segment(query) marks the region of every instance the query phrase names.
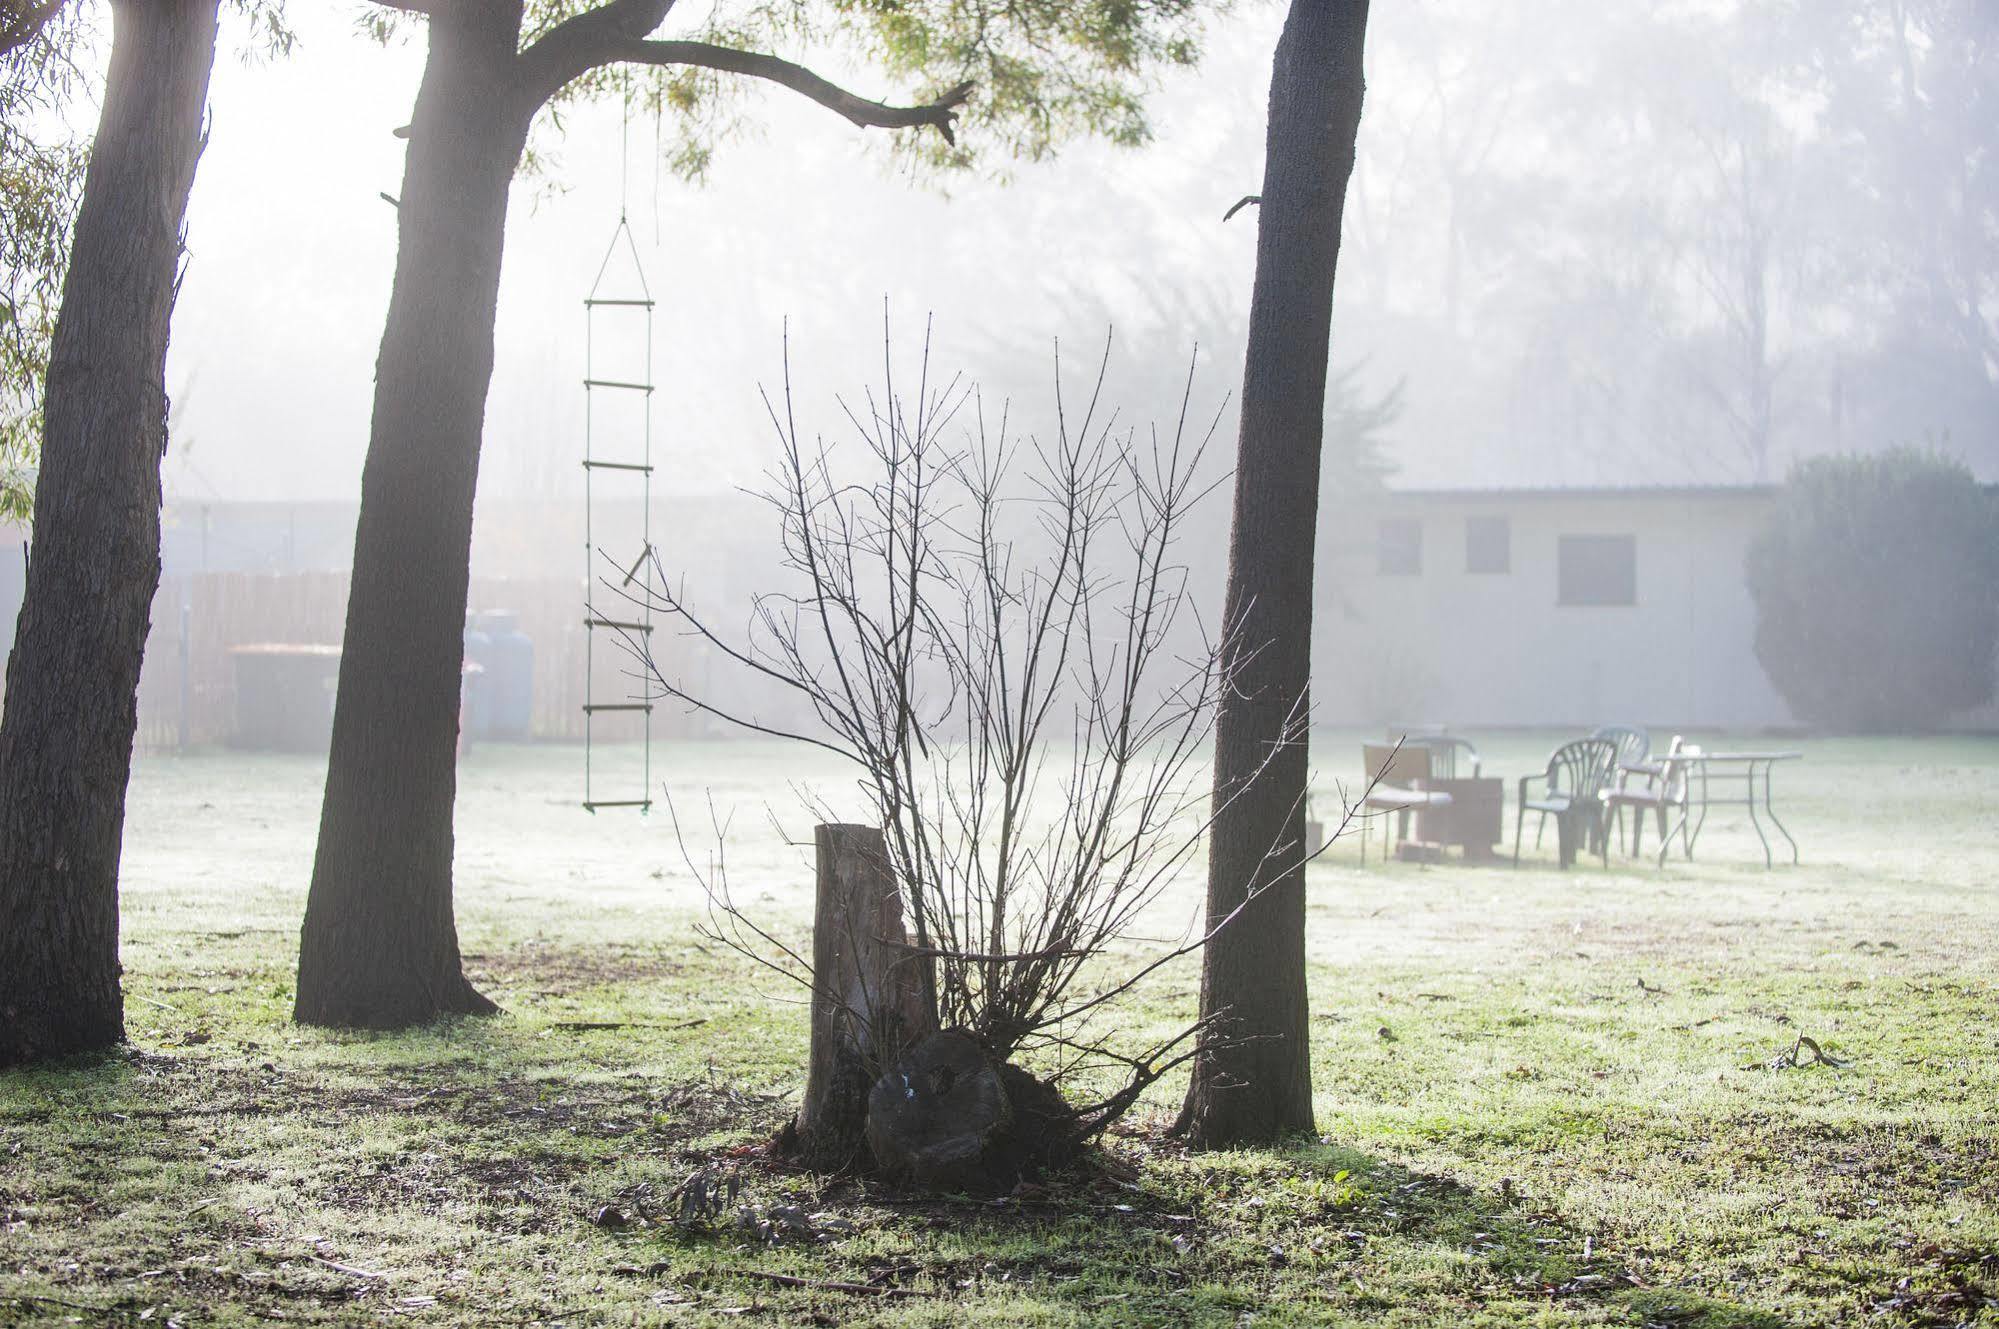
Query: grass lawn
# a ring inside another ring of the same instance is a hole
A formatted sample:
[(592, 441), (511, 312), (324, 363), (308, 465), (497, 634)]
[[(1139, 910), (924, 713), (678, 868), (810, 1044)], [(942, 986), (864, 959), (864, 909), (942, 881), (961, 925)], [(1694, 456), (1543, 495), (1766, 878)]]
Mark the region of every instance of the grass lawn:
[[(802, 1082), (805, 1019), (795, 997), (697, 933), (701, 898), (664, 819), (578, 811), (580, 753), (567, 749), (483, 748), (461, 770), (457, 900), (469, 970), (508, 1014), (387, 1037), (297, 1030), (286, 1019), (322, 773), (312, 762), (225, 753), (139, 763), (124, 854), (128, 1051), (0, 1079), (0, 1323), (822, 1324), (1999, 1325), (1999, 740), (1820, 741), (1778, 775), (1777, 804), (1804, 848), (1804, 865), (1769, 871), (1741, 814), (1716, 813), (1692, 862), (1555, 871), (1553, 842), (1525, 868), (1359, 864), (1345, 841), (1309, 873), (1317, 1140), (1271, 1151), (1189, 1157), (1161, 1136), (1182, 1084), (1164, 1083), (1086, 1173), (1001, 1202), (923, 1200), (774, 1170), (742, 1154), (783, 1120)], [(793, 749), (741, 743), (673, 746), (654, 761), (680, 800), (735, 809), (728, 856), (735, 889), (789, 935), (809, 920), (809, 829), (790, 781), (839, 797), (840, 772)], [(741, 1163), (744, 1205), (782, 1236), (647, 1223), (690, 1171)], [(1198, 970), (1178, 964), (1116, 1017), (1136, 1037), (1190, 1018)], [(1492, 744), (1487, 768), (1517, 776), (1551, 746), (1545, 734)], [(1314, 759), (1328, 775), (1358, 776), (1358, 738), (1320, 735)], [(1806, 1034), (1841, 1064), (1776, 1064)], [(1183, 925), (1200, 887), (1188, 879), (1168, 910)]]

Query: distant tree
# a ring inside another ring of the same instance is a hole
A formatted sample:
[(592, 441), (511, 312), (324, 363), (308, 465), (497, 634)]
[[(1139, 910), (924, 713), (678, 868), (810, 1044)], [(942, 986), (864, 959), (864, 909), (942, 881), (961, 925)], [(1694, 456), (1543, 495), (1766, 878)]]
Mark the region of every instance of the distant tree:
[(1835, 450), (1842, 437), (1869, 446), (1897, 433), (1954, 434), (1982, 469), (1999, 458), (1999, 334), (1999, 158), (1990, 149), (1991, 121), (1999, 109), (1999, 10), (1983, 0), (1830, 0), (1803, 8), (1781, 39), (1797, 56), (1798, 98), (1822, 104), (1821, 134), (1839, 147), (1844, 193), (1828, 211), (1840, 219), (1838, 265), (1852, 331), (1842, 342), (1830, 385)]
[(1362, 56), (1368, 0), (1293, 0), (1274, 60), (1238, 453), (1223, 638), (1225, 690), (1217, 714), (1207, 913), (1212, 934), (1204, 953), (1200, 1009), (1205, 1033), (1179, 1124), (1196, 1146), (1220, 1147), (1263, 1141), (1313, 1127), (1305, 963), (1304, 841), (1314, 552), (1336, 268), (1346, 188), (1354, 163), (1364, 92)]
[[(310, 1024), (391, 1027), (493, 1007), (463, 978), (451, 898), (457, 714), (475, 482), (489, 381), (508, 191), (538, 116), (563, 101), (636, 87), (647, 104), (673, 112), (684, 131), (674, 164), (691, 175), (704, 169), (714, 137), (733, 123), (723, 85), (754, 79), (814, 100), (857, 126), (912, 130), (905, 150), (935, 165), (969, 165), (981, 144), (1027, 159), (1047, 153), (1062, 134), (1084, 129), (1133, 143), (1146, 135), (1139, 91), (1151, 65), (1193, 60), (1195, 0), (984, 6), (948, 0), (721, 6), (703, 12), (687, 37), (651, 37), (677, 9), (672, 0), (379, 0), (382, 9), (427, 17), (429, 53), (412, 120), (398, 216), (399, 252), (377, 375), (320, 837), (302, 933), (295, 1017)], [(930, 89), (903, 106), (863, 98), (775, 52), (777, 48), (813, 48)]]
[(1758, 611), (1755, 651), (1773, 683), (1801, 721), (1836, 731), (1907, 732), (1927, 730), (1994, 697), (1999, 628), (1999, 504), (1962, 463), (1931, 453), (1903, 448), (1876, 455), (1824, 457), (1801, 463), (1790, 475), (1768, 526), (1751, 545), (1747, 561), (1748, 585)]
[(1982, 472), (1999, 435), (1981, 425), (1999, 415), (1999, 157), (1987, 150), (1999, 69), (1999, 10), (1985, 0), (1790, 0), (1712, 5), (1595, 5), (1555, 0), (1526, 11), (1469, 0), (1432, 0), (1376, 12), (1369, 59), (1385, 90), (1371, 100), (1345, 237), (1342, 305), (1377, 327), (1399, 319), (1415, 330), (1413, 350), (1376, 346), (1378, 363), (1448, 390), (1417, 392), (1418, 436), (1475, 423), (1481, 461), (1497, 466), (1507, 451), (1548, 478), (1666, 481), (1779, 478), (1789, 457), (1877, 445), (1894, 436), (1953, 434)]
[(85, 179), (49, 354), (33, 551), (0, 723), (0, 1065), (112, 1044), (122, 1038), (117, 889), (125, 795), (136, 722), (137, 683), (159, 569), (160, 460), (167, 440), (164, 360), (181, 253), (181, 225), (202, 144), (201, 120), (216, 39), (218, 0), (113, 0), (114, 38), (101, 115)]

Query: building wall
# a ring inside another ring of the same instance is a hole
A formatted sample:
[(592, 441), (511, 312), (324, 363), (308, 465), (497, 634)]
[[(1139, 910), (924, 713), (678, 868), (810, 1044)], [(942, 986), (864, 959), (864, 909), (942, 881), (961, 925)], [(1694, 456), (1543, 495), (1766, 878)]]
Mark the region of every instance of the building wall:
[[(1662, 728), (1758, 729), (1795, 723), (1753, 655), (1754, 611), (1743, 580), (1743, 556), (1771, 501), (1766, 490), (1556, 491), (1391, 494), (1363, 506), (1336, 509), (1329, 514), (1316, 656), (1321, 661), (1314, 708), (1323, 723), (1590, 726), (1624, 722)], [(1631, 535), (1635, 542), (1635, 604), (1615, 606), (1558, 604), (1558, 540), (1565, 535)], [(1505, 517), (1510, 526), (1510, 568), (1505, 574), (1466, 571), (1467, 517)], [(1376, 535), (1384, 518), (1421, 522), (1421, 572), (1386, 576), (1378, 568)]]

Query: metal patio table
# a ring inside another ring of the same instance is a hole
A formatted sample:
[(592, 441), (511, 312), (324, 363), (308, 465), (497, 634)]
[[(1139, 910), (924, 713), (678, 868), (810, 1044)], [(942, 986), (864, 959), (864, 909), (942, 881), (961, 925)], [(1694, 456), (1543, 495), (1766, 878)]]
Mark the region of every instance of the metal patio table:
[(1745, 806), (1765, 853), (1766, 868), (1774, 866), (1771, 843), (1762, 826), (1765, 817), (1791, 848), (1794, 866), (1799, 862), (1798, 845), (1775, 813), (1771, 801), (1771, 772), (1776, 763), (1801, 759), (1802, 751), (1681, 752), (1656, 755), (1649, 760), (1666, 776), (1674, 763), (1685, 768), (1686, 801), (1681, 805), (1679, 820), (1661, 841), (1659, 865), (1664, 866), (1674, 833), (1680, 834), (1686, 856), (1689, 860), (1710, 806)]

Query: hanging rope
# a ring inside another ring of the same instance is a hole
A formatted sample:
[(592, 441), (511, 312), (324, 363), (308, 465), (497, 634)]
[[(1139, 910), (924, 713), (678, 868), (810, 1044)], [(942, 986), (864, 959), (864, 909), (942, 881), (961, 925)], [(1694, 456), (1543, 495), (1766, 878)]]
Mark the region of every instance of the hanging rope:
[[(628, 219), (630, 83), (626, 77), (621, 141), (620, 215), (584, 304), (586, 313), (585, 434), (584, 440), (586, 589), (585, 594), (585, 810), (609, 807), (650, 808), (650, 761), (653, 694), (641, 671), (641, 692), (636, 699), (627, 693), (611, 700), (599, 701), (596, 694), (595, 642), (598, 631), (610, 631), (626, 645), (650, 651), (655, 596), (653, 547), (650, 542), (653, 366), (652, 319), (654, 304)], [(600, 714), (642, 712), (643, 744), (638, 797), (597, 797), (595, 727)], [(625, 571), (623, 551), (598, 550), (599, 471), (605, 482), (627, 485), (638, 479), (641, 517), (640, 550)], [(643, 394), (639, 454), (604, 455), (597, 446), (595, 396), (600, 391)], [(610, 377), (598, 374), (598, 318), (601, 313), (630, 334), (633, 314), (643, 318), (643, 359), (637, 377)], [(601, 582), (600, 556), (624, 572), (616, 611), (599, 611), (594, 590)], [(606, 281), (621, 246), (630, 259), (637, 292), (607, 290)], [(628, 590), (643, 575), (636, 595)]]

